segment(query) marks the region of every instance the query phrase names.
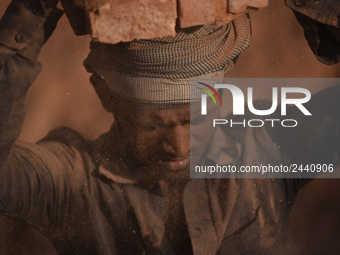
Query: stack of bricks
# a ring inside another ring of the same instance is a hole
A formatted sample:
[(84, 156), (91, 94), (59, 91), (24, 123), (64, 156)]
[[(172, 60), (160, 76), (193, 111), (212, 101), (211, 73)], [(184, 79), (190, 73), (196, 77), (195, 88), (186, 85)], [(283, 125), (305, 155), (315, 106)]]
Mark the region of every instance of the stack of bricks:
[(65, 11), (76, 34), (83, 34), (90, 33), (93, 39), (101, 42), (114, 44), (123, 41), (130, 41), (134, 39), (145, 39), (157, 37), (172, 36), (175, 34), (175, 26), (186, 27), (209, 24), (216, 24), (220, 25), (228, 22), (240, 15), (252, 9), (257, 9), (262, 8), (268, 5), (268, 0), (66, 0), (62, 1)]

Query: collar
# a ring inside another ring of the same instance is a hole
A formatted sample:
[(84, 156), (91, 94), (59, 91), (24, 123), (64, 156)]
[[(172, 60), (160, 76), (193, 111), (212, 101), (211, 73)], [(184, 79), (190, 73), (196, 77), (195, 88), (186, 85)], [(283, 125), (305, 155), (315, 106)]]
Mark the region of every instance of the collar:
[(106, 169), (104, 166), (100, 165), (99, 164), (98, 171), (97, 169), (99, 175), (104, 177), (107, 179), (116, 183), (123, 184), (136, 184), (137, 182), (135, 180), (131, 179), (115, 174), (112, 172)]

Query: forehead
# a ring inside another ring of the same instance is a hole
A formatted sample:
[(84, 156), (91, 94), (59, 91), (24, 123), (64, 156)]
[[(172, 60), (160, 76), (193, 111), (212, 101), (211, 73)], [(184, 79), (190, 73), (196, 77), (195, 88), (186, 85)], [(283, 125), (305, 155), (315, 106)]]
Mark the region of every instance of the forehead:
[(125, 110), (121, 111), (120, 110), (120, 114), (123, 114), (131, 120), (141, 123), (148, 122), (174, 123), (181, 122), (185, 120), (189, 120), (190, 118), (190, 104), (187, 104), (182, 106), (174, 108), (158, 110), (144, 109), (127, 106), (126, 105)]

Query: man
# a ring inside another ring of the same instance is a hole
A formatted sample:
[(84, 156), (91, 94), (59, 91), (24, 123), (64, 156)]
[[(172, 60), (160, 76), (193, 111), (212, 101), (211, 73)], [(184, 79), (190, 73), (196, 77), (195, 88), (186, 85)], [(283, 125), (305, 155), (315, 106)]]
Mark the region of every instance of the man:
[[(109, 132), (93, 142), (87, 141), (76, 132), (67, 128), (56, 129), (36, 145), (20, 142), (13, 144), (19, 133), (23, 117), (23, 101), (26, 90), (39, 71), (39, 65), (35, 60), (42, 44), (50, 34), (60, 14), (53, 2), (38, 1), (27, 8), (27, 1), (14, 1), (3, 18), (0, 28), (1, 56), (1, 94), (3, 105), (1, 109), (1, 138), (0, 209), (2, 222), (7, 220), (6, 216), (24, 220), (49, 238), (59, 254), (264, 254), (273, 253), (281, 248), (285, 219), (297, 192), (305, 182), (269, 179), (188, 179), (190, 157), (189, 132), (190, 115), (188, 81), (192, 77), (219, 77), (232, 66), (234, 58), (248, 46), (250, 31), (248, 18), (244, 16), (222, 27), (211, 25), (178, 30), (177, 36), (147, 40), (140, 40), (112, 45), (93, 43), (85, 65), (92, 74), (91, 80), (105, 108), (114, 114), (116, 123)], [(281, 162), (281, 152), (279, 147), (268, 135), (266, 131), (242, 131), (231, 135), (231, 149), (236, 152), (233, 160), (242, 159), (246, 151), (251, 151), (259, 144), (249, 141), (260, 141), (263, 151), (255, 156), (262, 162)]]

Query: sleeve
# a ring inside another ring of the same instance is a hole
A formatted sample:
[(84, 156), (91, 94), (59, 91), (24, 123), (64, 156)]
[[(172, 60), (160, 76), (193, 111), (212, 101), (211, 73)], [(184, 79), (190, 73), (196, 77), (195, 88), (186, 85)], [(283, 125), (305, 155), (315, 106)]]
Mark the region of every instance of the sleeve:
[(0, 214), (22, 219), (34, 226), (43, 233), (48, 233), (47, 231), (61, 230), (68, 215), (72, 197), (72, 189), (76, 189), (74, 182), (84, 181), (75, 170), (75, 165), (77, 161), (77, 151), (61, 143), (53, 142), (45, 142), (39, 145), (22, 142), (17, 142), (13, 147), (6, 164), (0, 171)]
[(0, 168), (4, 165), (7, 160), (10, 150), (19, 134), (24, 118), (25, 112), (24, 101), (26, 92), (31, 83), (34, 81), (41, 69), (41, 65), (36, 60), (42, 46), (54, 29), (58, 20), (61, 16), (63, 12), (54, 7), (58, 1), (52, 0), (14, 0), (9, 6), (0, 22)]
[(323, 90), (317, 94), (313, 95), (311, 100), (306, 104), (306, 108), (312, 113), (312, 116), (302, 116), (300, 111), (295, 111), (295, 119), (299, 120), (299, 128), (296, 130), (287, 129), (285, 135), (291, 143), (284, 143), (285, 149), (291, 159), (300, 164), (334, 164), (334, 166), (340, 165), (340, 86), (338, 85)]
[[(302, 114), (300, 110), (295, 107), (291, 107), (287, 109), (289, 118), (297, 120), (298, 126), (294, 128), (288, 128), (278, 127), (269, 131), (274, 142), (279, 145), (282, 160), (285, 165), (295, 164), (304, 168), (313, 165), (323, 164), (328, 165), (332, 164), (334, 168), (340, 164), (340, 86), (338, 85), (323, 90), (313, 95), (311, 100), (306, 104), (306, 108), (312, 113), (312, 116), (306, 116)], [(284, 180), (288, 200), (292, 204), (298, 192), (315, 178), (319, 178), (322, 173), (308, 171), (298, 171), (289, 175), (291, 178)], [(335, 170), (332, 174), (332, 178), (339, 178), (340, 173)]]
[(325, 64), (331, 65), (340, 62), (340, 20), (339, 16), (340, 8), (340, 1), (336, 0), (322, 0), (318, 1), (310, 0), (285, 0), (285, 4), (294, 11), (296, 18), (303, 28), (305, 37), (308, 42), (309, 46), (319, 61)]

